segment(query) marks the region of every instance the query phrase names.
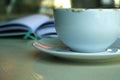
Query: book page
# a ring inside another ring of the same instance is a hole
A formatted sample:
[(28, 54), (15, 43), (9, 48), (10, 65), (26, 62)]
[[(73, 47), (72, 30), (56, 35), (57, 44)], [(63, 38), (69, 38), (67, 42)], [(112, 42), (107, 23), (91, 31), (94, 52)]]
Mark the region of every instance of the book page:
[[(30, 28), (34, 33), (36, 29), (41, 25), (46, 22), (50, 20), (50, 18), (48, 16), (39, 14), (35, 14), (33, 15), (32, 15), (24, 17), (10, 21), (2, 23), (0, 26), (5, 26), (3, 28), (8, 29), (10, 29), (11, 26), (11, 29), (16, 28), (18, 27), (16, 26), (18, 26), (24, 29), (23, 27), (28, 27), (28, 30)], [(10, 28), (8, 28), (8, 27), (9, 27)], [(1, 29), (2, 29), (2, 28), (1, 28)]]
[[(36, 33), (38, 37), (53, 37), (57, 37), (57, 34), (55, 28), (54, 20), (53, 20), (49, 22), (47, 22), (43, 24), (39, 27), (37, 29), (35, 32), (35, 35)], [(53, 36), (53, 35), (54, 35), (55, 36)]]
[[(35, 36), (39, 37), (46, 36), (50, 36), (54, 34), (56, 37), (56, 34), (54, 22), (54, 18), (51, 18), (45, 15), (37, 14), (32, 15), (28, 16), (13, 20), (6, 22), (1, 23), (0, 26), (0, 33), (1, 33), (0, 35), (5, 36), (9, 35), (12, 36), (14, 32), (14, 36), (16, 32), (16, 36), (18, 33), (25, 33), (26, 31), (26, 35), (29, 31), (34, 34), (35, 34)], [(29, 37), (28, 35), (27, 37)]]

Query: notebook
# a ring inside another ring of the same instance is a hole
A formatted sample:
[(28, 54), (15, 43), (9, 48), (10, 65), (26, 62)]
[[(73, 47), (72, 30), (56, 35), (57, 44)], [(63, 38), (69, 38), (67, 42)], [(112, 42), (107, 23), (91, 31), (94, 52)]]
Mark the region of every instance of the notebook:
[(0, 37), (6, 37), (19, 36), (23, 36), (24, 39), (31, 38), (33, 39), (45, 37), (57, 37), (57, 36), (54, 23), (54, 18), (51, 18), (45, 15), (39, 14), (34, 14), (32, 15), (31, 15), (20, 18), (9, 21), (3, 22), (0, 23)]

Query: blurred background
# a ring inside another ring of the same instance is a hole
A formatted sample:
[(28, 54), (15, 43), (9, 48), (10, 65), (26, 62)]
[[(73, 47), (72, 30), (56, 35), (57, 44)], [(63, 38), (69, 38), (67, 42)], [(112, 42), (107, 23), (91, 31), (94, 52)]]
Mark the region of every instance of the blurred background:
[(56, 8), (120, 8), (120, 0), (0, 0), (0, 21), (11, 20), (11, 19), (18, 18), (24, 16), (38, 13), (40, 14), (44, 14), (49, 16), (53, 16), (53, 9)]

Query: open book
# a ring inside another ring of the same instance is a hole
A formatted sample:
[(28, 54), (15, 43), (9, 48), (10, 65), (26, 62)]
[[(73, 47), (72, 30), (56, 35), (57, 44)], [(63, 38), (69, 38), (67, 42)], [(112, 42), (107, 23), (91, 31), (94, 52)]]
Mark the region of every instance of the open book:
[(22, 36), (20, 35), (24, 36), (25, 39), (29, 38), (36, 39), (34, 38), (49, 37), (57, 37), (57, 35), (55, 29), (54, 23), (54, 19), (49, 17), (45, 15), (37, 14), (32, 15), (28, 16), (13, 20), (1, 23), (0, 24), (0, 37), (15, 36)]

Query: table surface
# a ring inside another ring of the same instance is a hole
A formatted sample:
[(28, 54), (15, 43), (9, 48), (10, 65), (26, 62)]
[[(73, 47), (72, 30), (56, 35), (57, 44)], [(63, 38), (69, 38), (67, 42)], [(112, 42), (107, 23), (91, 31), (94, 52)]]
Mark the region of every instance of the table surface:
[(33, 40), (12, 39), (2, 39), (4, 38), (0, 39), (0, 80), (120, 80), (120, 59), (112, 60), (108, 62), (86, 62), (73, 61), (62, 59), (49, 55), (46, 54), (37, 50), (37, 49), (32, 46)]

